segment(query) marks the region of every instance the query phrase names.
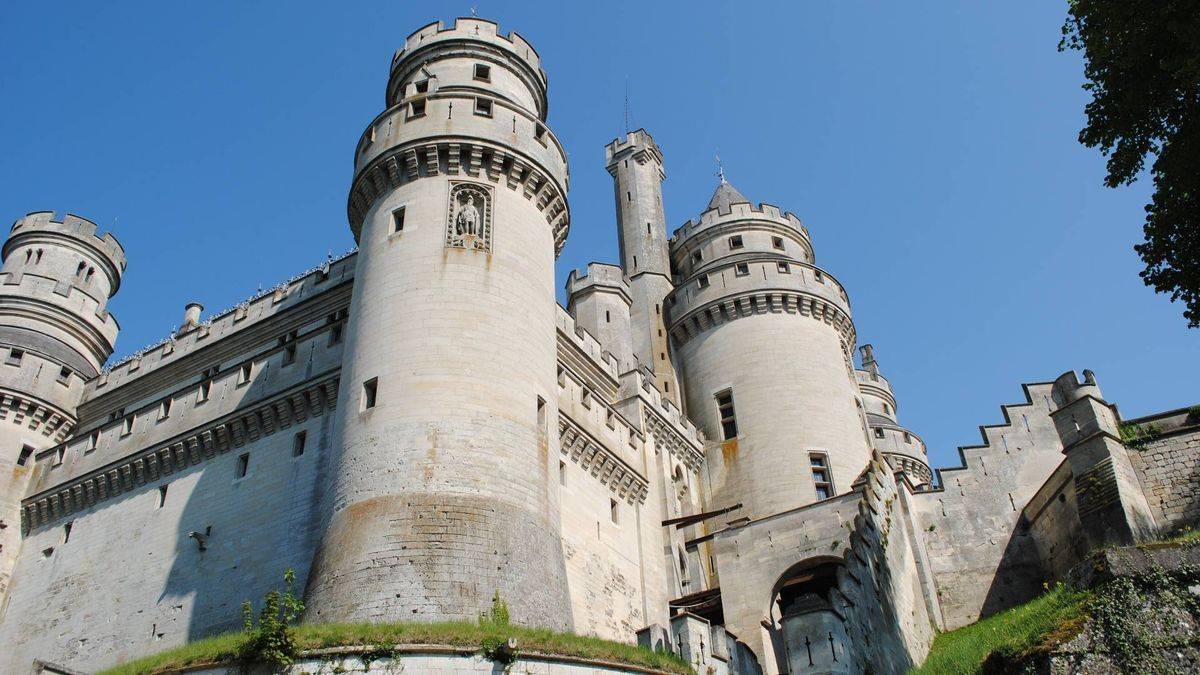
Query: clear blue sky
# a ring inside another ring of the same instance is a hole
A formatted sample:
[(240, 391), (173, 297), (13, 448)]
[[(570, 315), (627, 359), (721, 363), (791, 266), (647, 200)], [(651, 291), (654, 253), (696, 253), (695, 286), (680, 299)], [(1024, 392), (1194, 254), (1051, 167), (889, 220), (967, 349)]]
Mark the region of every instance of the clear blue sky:
[[(927, 440), (935, 465), (957, 464), (956, 446), (979, 442), (978, 425), (1001, 422), (1000, 403), (1022, 401), (1020, 382), (1050, 380), (1066, 369), (1094, 369), (1106, 394), (1128, 417), (1198, 403), (1198, 331), (1187, 331), (1180, 309), (1142, 285), (1135, 253), (1149, 183), (1113, 191), (1102, 186), (1103, 159), (1076, 142), (1084, 103), (1080, 57), (1055, 51), (1066, 3), (508, 2), (477, 0), (479, 14), (525, 35), (539, 50), (550, 79), (550, 124), (571, 154), (573, 231), (558, 266), (560, 285), (571, 268), (617, 257), (612, 193), (602, 147), (622, 129), (622, 101), (628, 77), (633, 125), (651, 130), (667, 157), (666, 208), (671, 229), (698, 213), (715, 187), (713, 154), (719, 150), (730, 180), (750, 198), (795, 211), (810, 227), (819, 263), (846, 284), (861, 342), (870, 342), (899, 395), (901, 419)], [(126, 354), (161, 338), (180, 320), (184, 303), (196, 299), (215, 312), (353, 245), (344, 213), (353, 149), (363, 127), (382, 109), (389, 59), (406, 35), (429, 21), (468, 14), (472, 2), (7, 3), (0, 11), (0, 215), (12, 220), (31, 210), (76, 211), (112, 229), (129, 251), (128, 273), (112, 308), (123, 326), (116, 353)]]

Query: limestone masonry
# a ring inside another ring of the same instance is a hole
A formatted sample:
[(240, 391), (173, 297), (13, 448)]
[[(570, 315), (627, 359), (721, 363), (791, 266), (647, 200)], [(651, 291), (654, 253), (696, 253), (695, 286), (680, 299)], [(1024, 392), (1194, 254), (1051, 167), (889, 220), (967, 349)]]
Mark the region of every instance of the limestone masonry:
[(347, 215), (359, 248), (215, 316), (191, 303), (178, 332), (121, 362), (108, 364), (119, 328), (105, 303), (118, 291), (127, 262), (118, 240), (81, 216), (36, 212), (17, 220), (3, 246), (0, 294), (0, 673), (29, 673), (38, 662), (88, 672), (240, 626), (240, 604), (275, 587), (290, 567), (305, 590), (308, 622), (471, 620), (500, 592), (516, 621), (675, 651), (704, 673), (899, 673), (923, 660), (933, 636), (1033, 597), (1097, 545), (1143, 541), (1200, 522), (1200, 408), (1123, 422), (1088, 370), (1028, 385), (954, 468), (931, 470), (920, 435), (903, 425), (897, 395), (868, 344), (859, 347), (849, 298), (833, 272), (818, 266), (812, 235), (796, 215), (770, 204), (755, 204), (722, 178), (706, 208), (668, 236), (661, 191), (667, 158), (645, 129), (607, 143), (604, 164), (613, 178), (620, 262), (570, 272), (565, 309), (555, 302), (554, 264), (570, 226), (567, 156), (547, 123), (547, 76), (532, 45), (486, 20), (427, 25), (409, 36), (393, 60), (384, 104), (357, 144)]

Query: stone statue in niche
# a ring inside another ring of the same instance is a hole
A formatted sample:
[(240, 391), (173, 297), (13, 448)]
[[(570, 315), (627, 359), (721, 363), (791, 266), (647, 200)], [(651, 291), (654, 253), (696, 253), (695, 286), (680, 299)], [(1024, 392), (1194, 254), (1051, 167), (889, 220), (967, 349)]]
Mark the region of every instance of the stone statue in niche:
[(492, 195), (488, 186), (472, 183), (459, 182), (451, 184), (445, 247), (450, 248), (460, 248), (490, 252), (492, 244)]

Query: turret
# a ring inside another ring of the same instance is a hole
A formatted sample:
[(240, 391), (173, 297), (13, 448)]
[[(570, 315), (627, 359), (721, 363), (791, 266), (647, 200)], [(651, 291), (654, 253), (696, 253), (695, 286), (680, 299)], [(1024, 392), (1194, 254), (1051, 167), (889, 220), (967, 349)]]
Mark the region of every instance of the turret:
[(755, 519), (847, 492), (868, 462), (869, 451), (857, 402), (858, 394), (850, 361), (855, 335), (847, 296), (835, 277), (815, 265), (808, 233), (797, 217), (768, 204), (754, 206), (723, 179), (699, 220), (688, 222), (676, 231), (669, 247), (678, 285), (668, 300), (670, 329), (685, 384), (686, 410), (712, 440), (707, 446), (707, 467), (713, 498), (709, 508), (722, 508), (741, 502), (746, 507), (738, 513)]
[(617, 361), (620, 374), (637, 368), (632, 351), (631, 338), (631, 295), (621, 267), (599, 263), (589, 263), (586, 274), (580, 275), (576, 269), (570, 272), (566, 285), (568, 312), (575, 318), (576, 324), (591, 333), (607, 351), (613, 354)]
[(606, 169), (613, 176), (621, 266), (628, 280), (632, 299), (630, 312), (634, 354), (638, 361), (653, 372), (657, 388), (676, 405), (680, 400), (679, 386), (665, 329), (665, 298), (673, 291), (662, 195), (662, 182), (665, 178), (662, 153), (648, 132), (641, 128), (606, 145)]
[(112, 352), (119, 327), (106, 308), (108, 299), (117, 291), (126, 263), (123, 248), (111, 234), (99, 234), (96, 224), (73, 214), (56, 221), (52, 212), (34, 212), (15, 222), (0, 254), (0, 400), (0, 454), (0, 608), (3, 604), (9, 576), (20, 546), (19, 504), (36, 470), (62, 460), (60, 456), (39, 457), (39, 453), (67, 438), (78, 419), (76, 411), (85, 380), (95, 377)]
[(546, 80), (534, 48), (516, 34), (500, 35), (494, 22), (462, 17), (451, 28), (435, 22), (413, 33), (393, 59), (384, 112), (370, 122), (358, 145), (348, 208), (350, 226), (360, 248), (348, 322), (328, 484), (320, 506), (322, 535), (308, 584), (306, 621), (473, 620), (499, 592), (518, 623), (569, 629), (570, 611), (559, 532), (558, 457), (554, 260), (569, 230), (567, 158), (546, 124)]
[(932, 473), (928, 463), (926, 446), (921, 438), (898, 422), (898, 403), (889, 381), (883, 376), (870, 344), (860, 346), (862, 368), (855, 371), (856, 379), (870, 436), (869, 442), (881, 452), (895, 470), (904, 472), (916, 487), (930, 486), (932, 480)]

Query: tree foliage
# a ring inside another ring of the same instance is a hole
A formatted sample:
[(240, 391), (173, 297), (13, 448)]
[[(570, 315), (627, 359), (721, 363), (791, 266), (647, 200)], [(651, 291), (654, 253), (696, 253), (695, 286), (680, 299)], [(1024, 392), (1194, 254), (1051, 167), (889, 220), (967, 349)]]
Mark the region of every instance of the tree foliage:
[(1151, 3), (1116, 0), (1071, 0), (1060, 49), (1081, 50), (1085, 60), (1085, 88), (1093, 97), (1085, 108), (1087, 123), (1078, 138), (1084, 146), (1098, 148), (1107, 158), (1106, 184), (1111, 188), (1135, 182), (1150, 157), (1154, 191), (1144, 226), (1145, 241), (1135, 247), (1146, 267), (1140, 274), (1146, 284), (1184, 304), (1189, 327), (1200, 327), (1200, 4), (1193, 0), (1157, 0)]

